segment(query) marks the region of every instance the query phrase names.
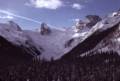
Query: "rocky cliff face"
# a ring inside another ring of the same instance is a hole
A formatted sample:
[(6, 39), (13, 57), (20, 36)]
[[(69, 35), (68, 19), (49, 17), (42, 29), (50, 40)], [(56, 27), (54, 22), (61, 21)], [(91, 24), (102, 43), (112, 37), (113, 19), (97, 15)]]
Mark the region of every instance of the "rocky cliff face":
[[(82, 42), (80, 43), (74, 48), (69, 52), (64, 55), (63, 58), (74, 58), (82, 56), (89, 55), (91, 51), (92, 53), (94, 49), (95, 50), (103, 50), (106, 46), (108, 49), (110, 45), (111, 48), (109, 49), (113, 49), (112, 51), (114, 50), (116, 52), (118, 51), (119, 53), (119, 45), (118, 41), (116, 42), (115, 43), (116, 38), (115, 38), (116, 36), (119, 41), (119, 33), (116, 31), (119, 31), (120, 18), (118, 15), (117, 17), (113, 17), (109, 18), (103, 20), (97, 24), (90, 30), (88, 34)], [(117, 33), (116, 35), (115, 37), (115, 33)], [(111, 40), (113, 40), (112, 42), (111, 44)], [(111, 50), (106, 50), (109, 51)], [(109, 23), (106, 23), (107, 22)], [(114, 35), (111, 35), (112, 34)], [(107, 42), (104, 42), (105, 41)]]

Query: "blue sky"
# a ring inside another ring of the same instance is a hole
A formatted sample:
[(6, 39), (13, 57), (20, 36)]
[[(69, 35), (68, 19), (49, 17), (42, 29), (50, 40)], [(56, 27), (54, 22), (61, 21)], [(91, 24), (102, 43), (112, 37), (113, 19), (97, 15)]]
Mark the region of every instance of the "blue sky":
[(86, 15), (90, 14), (94, 14), (99, 15), (102, 17), (103, 17), (108, 14), (114, 11), (117, 11), (120, 7), (120, 0), (0, 0), (0, 22), (6, 21), (8, 20), (12, 20), (16, 22), (24, 29), (37, 29), (35, 28), (40, 27), (40, 23), (43, 22), (45, 22), (52, 26), (57, 27), (70, 27), (72, 26), (75, 19), (84, 19)]

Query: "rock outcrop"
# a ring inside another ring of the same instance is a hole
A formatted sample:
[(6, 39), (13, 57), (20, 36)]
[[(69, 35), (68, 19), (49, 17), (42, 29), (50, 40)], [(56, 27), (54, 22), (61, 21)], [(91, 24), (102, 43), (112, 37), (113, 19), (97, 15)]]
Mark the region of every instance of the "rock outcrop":
[(51, 33), (51, 31), (49, 27), (48, 27), (46, 23), (42, 23), (41, 25), (40, 32), (42, 35), (47, 35)]
[(98, 22), (102, 20), (99, 16), (95, 15), (87, 15), (86, 18), (88, 19), (88, 23), (85, 25), (90, 28), (92, 27)]

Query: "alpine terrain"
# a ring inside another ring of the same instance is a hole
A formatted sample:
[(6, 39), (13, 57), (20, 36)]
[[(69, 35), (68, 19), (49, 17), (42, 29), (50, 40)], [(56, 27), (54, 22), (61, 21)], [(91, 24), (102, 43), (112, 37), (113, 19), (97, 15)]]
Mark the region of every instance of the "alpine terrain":
[(103, 18), (97, 15), (87, 15), (84, 20), (82, 20), (78, 19), (73, 27), (63, 28), (57, 28), (51, 27), (45, 23), (41, 23), (41, 26), (39, 27), (35, 30), (23, 30), (18, 24), (13, 21), (9, 21), (6, 23), (0, 23), (0, 80), (3, 81), (119, 81), (120, 79), (120, 10), (117, 11), (112, 13)]

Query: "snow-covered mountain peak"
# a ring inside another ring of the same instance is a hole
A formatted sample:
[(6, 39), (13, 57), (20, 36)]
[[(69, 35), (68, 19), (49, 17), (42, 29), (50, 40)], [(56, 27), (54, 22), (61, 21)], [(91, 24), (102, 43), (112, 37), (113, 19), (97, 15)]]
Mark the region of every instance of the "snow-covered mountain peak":
[[(119, 42), (120, 34), (120, 29), (119, 31), (120, 27), (120, 15), (115, 16), (106, 18), (100, 22), (95, 25), (89, 32), (86, 36), (83, 41), (87, 39), (89, 38), (87, 37), (94, 35), (95, 34), (99, 34), (112, 28), (116, 28), (115, 29), (110, 31), (112, 32), (107, 35), (106, 36), (105, 38), (100, 41), (102, 42), (98, 42), (98, 44), (91, 50), (89, 50), (89, 52), (88, 51), (82, 54), (81, 55), (81, 56), (85, 56), (87, 53), (88, 55), (90, 51), (91, 52), (107, 52), (114, 51), (118, 53), (119, 55), (120, 53), (120, 46), (119, 48), (120, 44), (120, 40)], [(100, 40), (98, 39), (97, 39), (95, 40)], [(117, 27), (115, 26), (118, 25)]]
[(120, 22), (120, 16), (118, 15), (119, 16), (107, 17), (101, 21), (96, 24), (96, 25), (92, 27), (84, 38), (85, 39), (92, 34), (97, 31), (98, 31), (98, 33), (102, 31), (106, 30), (118, 23)]
[(23, 43), (27, 40), (23, 33), (20, 29), (18, 25), (14, 23), (0, 23), (0, 35), (2, 36), (11, 42), (15, 44), (20, 45), (20, 43)]
[(22, 30), (18, 24), (13, 21), (8, 21), (8, 23), (12, 29), (19, 31), (23, 31)]
[[(45, 23), (42, 23), (38, 30), (37, 31), (26, 30), (26, 31), (21, 29), (15, 22), (11, 21), (8, 23), (1, 23), (0, 26), (0, 36), (4, 37), (6, 39), (12, 43), (15, 44), (19, 46), (24, 46), (28, 48), (30, 47), (32, 51), (33, 52), (35, 53), (33, 49), (35, 48), (36, 49), (41, 52), (40, 58), (44, 58), (48, 60), (50, 60), (52, 58), (57, 59), (64, 55), (66, 53), (73, 49), (79, 44), (81, 43), (95, 33), (100, 33), (112, 27), (118, 23), (119, 21), (120, 23), (120, 17), (119, 15), (111, 16), (113, 17), (108, 17), (102, 20), (101, 19), (99, 16), (93, 15), (89, 15), (89, 19), (92, 21), (87, 22), (81, 21), (77, 21), (77, 22), (74, 27), (75, 28), (66, 28), (61, 30), (61, 28), (53, 28), (49, 26)], [(93, 25), (95, 26), (90, 26)]]
[(35, 47), (39, 51), (43, 53), (39, 56), (42, 58), (51, 59), (52, 57), (56, 58), (54, 57), (58, 58), (56, 57), (60, 55), (58, 54), (63, 54), (63, 53), (65, 46), (64, 46), (66, 41), (68, 41), (72, 36), (72, 35), (69, 31), (65, 31), (53, 28), (48, 28), (48, 27), (44, 29), (44, 28), (43, 26), (44, 31), (43, 29), (41, 34), (41, 32), (36, 32), (28, 30), (29, 31), (21, 30), (17, 24), (12, 21), (8, 22), (10, 23), (0, 23), (0, 36), (4, 37), (6, 39), (10, 42), (16, 45), (20, 46), (24, 46), (28, 48), (32, 46), (31, 45)]
[(67, 30), (65, 28), (55, 27), (49, 25), (45, 23), (42, 23), (40, 27), (35, 30), (42, 35), (49, 35), (53, 32), (54, 34), (54, 31), (59, 31), (57, 32), (61, 31), (65, 32)]
[(108, 15), (108, 17), (120, 16), (120, 10), (116, 11)]
[(12, 44), (17, 46), (20, 47), (25, 48), (23, 49), (27, 51), (31, 53), (29, 54), (32, 54), (34, 56), (35, 55), (39, 55), (41, 51), (41, 47), (37, 45), (35, 45), (31, 38), (30, 38), (25, 34), (23, 30), (21, 30), (21, 28), (15, 23), (11, 21), (12, 22), (6, 23), (0, 23), (0, 36), (4, 38), (8, 41), (12, 43)]

